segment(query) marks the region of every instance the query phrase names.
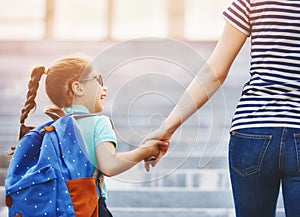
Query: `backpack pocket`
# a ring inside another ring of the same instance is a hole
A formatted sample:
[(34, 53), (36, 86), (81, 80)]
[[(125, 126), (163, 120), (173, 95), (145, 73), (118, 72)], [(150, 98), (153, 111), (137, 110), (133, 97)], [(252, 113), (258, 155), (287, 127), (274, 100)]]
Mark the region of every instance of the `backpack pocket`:
[(32, 171), (28, 170), (26, 174), (16, 183), (10, 186), (6, 186), (6, 204), (9, 209), (9, 217), (18, 215), (23, 217), (46, 216), (56, 216), (56, 209), (57, 187), (57, 179), (54, 168), (48, 165), (38, 170)]
[(71, 198), (75, 213), (76, 217), (97, 217), (98, 215), (98, 198), (96, 189), (96, 185), (95, 178), (77, 178), (79, 179), (75, 179), (67, 181), (66, 183)]

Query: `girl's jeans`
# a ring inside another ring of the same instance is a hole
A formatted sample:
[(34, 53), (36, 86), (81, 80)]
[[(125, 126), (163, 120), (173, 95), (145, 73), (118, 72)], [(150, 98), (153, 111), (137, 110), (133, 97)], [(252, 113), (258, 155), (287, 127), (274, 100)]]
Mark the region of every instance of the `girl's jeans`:
[(111, 213), (108, 209), (104, 198), (103, 197), (99, 197), (98, 202), (98, 217), (113, 217)]
[(300, 217), (300, 129), (286, 128), (250, 128), (231, 132), (229, 148), (229, 155), (230, 173), (236, 212), (236, 217), (274, 217), (275, 215), (278, 195), (281, 183), (282, 188), (286, 217)]

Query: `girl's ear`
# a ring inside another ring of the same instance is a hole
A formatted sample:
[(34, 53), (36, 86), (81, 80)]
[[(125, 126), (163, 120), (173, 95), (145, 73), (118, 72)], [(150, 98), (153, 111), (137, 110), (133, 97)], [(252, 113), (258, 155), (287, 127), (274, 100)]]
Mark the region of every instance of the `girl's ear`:
[(72, 91), (73, 91), (75, 95), (79, 96), (83, 96), (84, 92), (84, 89), (81, 84), (77, 81), (76, 81), (72, 83)]

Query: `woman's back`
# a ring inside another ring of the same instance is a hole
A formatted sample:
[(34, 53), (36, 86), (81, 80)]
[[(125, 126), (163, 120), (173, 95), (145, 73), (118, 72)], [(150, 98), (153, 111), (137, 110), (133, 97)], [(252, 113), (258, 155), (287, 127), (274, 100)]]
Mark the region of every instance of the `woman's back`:
[(251, 76), (250, 80), (245, 84), (240, 101), (238, 105), (234, 116), (231, 130), (254, 127), (292, 127), (299, 128), (300, 124), (300, 88), (299, 84), (300, 78), (300, 9), (300, 1), (295, 1), (279, 0), (275, 1), (249, 0), (241, 0), (234, 3), (224, 13), (225, 19), (245, 34), (251, 37), (251, 66), (249, 72)]

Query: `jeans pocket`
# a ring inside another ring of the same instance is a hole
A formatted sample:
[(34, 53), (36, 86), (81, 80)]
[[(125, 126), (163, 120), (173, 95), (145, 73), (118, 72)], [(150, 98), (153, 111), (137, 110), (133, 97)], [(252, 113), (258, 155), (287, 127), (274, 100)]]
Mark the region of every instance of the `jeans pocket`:
[(229, 151), (230, 167), (235, 171), (242, 176), (247, 176), (256, 173), (260, 171), (262, 162), (267, 149), (272, 137), (271, 135), (260, 135), (247, 133), (243, 133), (235, 131), (232, 131), (231, 135), (229, 147)]
[(300, 171), (300, 134), (294, 134), (294, 140), (295, 148), (296, 152), (297, 160), (298, 171)]

